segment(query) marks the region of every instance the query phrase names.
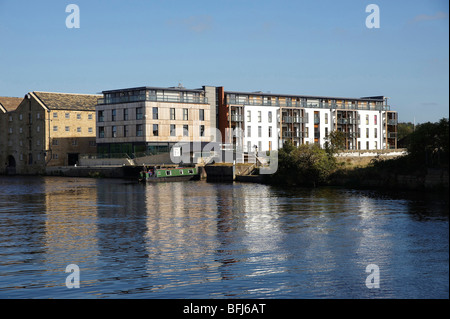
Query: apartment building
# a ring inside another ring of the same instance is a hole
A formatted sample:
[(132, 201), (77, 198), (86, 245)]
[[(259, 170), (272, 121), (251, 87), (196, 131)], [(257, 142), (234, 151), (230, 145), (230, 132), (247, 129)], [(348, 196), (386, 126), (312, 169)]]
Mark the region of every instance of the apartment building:
[(96, 153), (95, 133), (95, 106), (100, 95), (73, 94), (65, 93), (39, 92), (35, 91), (25, 95), (16, 108), (5, 109), (0, 114), (2, 124), (1, 129), (2, 142), (0, 153), (0, 163), (3, 163), (2, 172), (24, 174), (39, 174), (44, 173), (47, 166), (62, 166), (73, 165), (77, 163), (79, 154), (88, 153)]
[(141, 87), (103, 91), (103, 97), (99, 99), (96, 109), (97, 115), (97, 144), (99, 153), (138, 155), (143, 154), (153, 154), (170, 151), (171, 147), (177, 143), (182, 142), (190, 143), (199, 142), (201, 145), (215, 140), (215, 132), (209, 128), (214, 128), (216, 124), (215, 97), (216, 87), (205, 87), (198, 89), (189, 89), (180, 86), (167, 88), (155, 87)]
[(290, 140), (296, 145), (317, 143), (323, 148), (330, 131), (342, 131), (345, 136), (345, 146), (347, 150), (372, 150), (397, 148), (397, 127), (398, 117), (397, 112), (391, 111), (386, 98), (381, 96), (353, 98), (295, 95), (287, 95), (258, 92), (244, 92), (226, 91), (221, 87), (217, 87), (217, 93), (218, 127), (221, 131), (223, 143), (233, 144), (235, 149), (246, 152), (275, 150), (281, 147), (285, 141)]

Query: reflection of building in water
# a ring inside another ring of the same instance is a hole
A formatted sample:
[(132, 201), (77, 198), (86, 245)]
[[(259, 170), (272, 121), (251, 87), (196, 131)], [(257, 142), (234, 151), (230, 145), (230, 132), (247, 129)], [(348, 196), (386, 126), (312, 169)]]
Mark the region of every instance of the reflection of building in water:
[(244, 213), (244, 218), (243, 222), (245, 226), (246, 234), (244, 238), (244, 243), (248, 250), (251, 256), (249, 262), (262, 265), (256, 268), (250, 276), (258, 276), (276, 273), (280, 273), (285, 271), (285, 267), (280, 267), (278, 261), (284, 260), (286, 256), (282, 246), (283, 236), (283, 232), (280, 225), (277, 198), (272, 196), (268, 187), (264, 185), (255, 185), (255, 189), (248, 187), (242, 188), (242, 193)]
[[(216, 215), (217, 209), (215, 193), (212, 187), (204, 187), (203, 183), (195, 182), (178, 183), (159, 183), (145, 186), (146, 206), (147, 215), (146, 224), (147, 228), (146, 241), (148, 252), (148, 272), (157, 275), (163, 275), (167, 273), (181, 271), (188, 271), (195, 267), (205, 269), (205, 277), (208, 269), (217, 267), (212, 257), (207, 255), (216, 248)], [(205, 278), (196, 278), (200, 281)], [(215, 278), (208, 278), (209, 281)]]
[(222, 189), (218, 194), (218, 238), (220, 245), (218, 251), (219, 260), (223, 263), (221, 270), (222, 279), (229, 279), (242, 276), (242, 268), (244, 266), (246, 275), (250, 277), (262, 276), (285, 271), (285, 267), (280, 267), (280, 261), (286, 258), (281, 245), (283, 237), (280, 227), (279, 214), (276, 208), (278, 204), (276, 198), (271, 198), (268, 187), (264, 185), (258, 185), (241, 187), (237, 184), (229, 189)]
[(46, 228), (45, 235), (46, 257), (53, 259), (48, 262), (57, 264), (64, 270), (67, 265), (72, 263), (79, 264), (93, 258), (97, 255), (97, 244), (95, 240), (97, 231), (97, 210), (96, 206), (97, 192), (95, 179), (92, 182), (92, 187), (86, 187), (86, 180), (80, 182), (75, 179), (59, 178), (46, 178), (43, 182), (45, 189), (44, 193), (45, 199)]

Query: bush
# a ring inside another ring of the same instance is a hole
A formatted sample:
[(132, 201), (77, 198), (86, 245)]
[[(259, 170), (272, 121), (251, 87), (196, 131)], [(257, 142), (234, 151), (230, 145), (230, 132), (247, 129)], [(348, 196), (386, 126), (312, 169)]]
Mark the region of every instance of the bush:
[(313, 187), (326, 182), (331, 173), (336, 168), (336, 163), (334, 156), (315, 144), (305, 144), (295, 147), (290, 141), (284, 142), (284, 144), (278, 155), (278, 170), (271, 178), (271, 182), (277, 184), (292, 185), (313, 186)]

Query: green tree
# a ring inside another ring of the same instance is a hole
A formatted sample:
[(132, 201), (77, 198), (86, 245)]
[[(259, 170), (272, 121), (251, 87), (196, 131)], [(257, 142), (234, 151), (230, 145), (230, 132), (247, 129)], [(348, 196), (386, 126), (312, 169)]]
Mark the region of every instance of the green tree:
[(414, 165), (423, 165), (427, 167), (433, 167), (448, 166), (449, 156), (449, 118), (442, 118), (439, 122), (433, 123), (429, 122), (418, 125), (413, 133), (409, 137), (409, 141), (407, 147), (410, 159)]
[(314, 187), (326, 182), (328, 177), (335, 168), (335, 162), (334, 157), (329, 155), (325, 150), (320, 148), (317, 144), (304, 144), (297, 147), (293, 146), (291, 142), (285, 142), (278, 154), (278, 170), (272, 177), (272, 182), (278, 184), (291, 185), (312, 186)]
[(336, 153), (345, 149), (345, 135), (343, 132), (339, 131), (336, 130), (329, 133), (327, 137), (325, 137), (325, 149), (330, 155), (334, 155)]

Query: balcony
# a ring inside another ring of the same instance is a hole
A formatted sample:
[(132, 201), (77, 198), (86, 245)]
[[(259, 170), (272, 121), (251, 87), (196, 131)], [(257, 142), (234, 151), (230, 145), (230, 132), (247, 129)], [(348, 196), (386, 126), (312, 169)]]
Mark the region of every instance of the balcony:
[(164, 96), (160, 96), (152, 95), (148, 96), (144, 95), (133, 95), (131, 96), (127, 96), (111, 98), (99, 98), (97, 101), (98, 105), (109, 104), (129, 103), (134, 102), (148, 101), (163, 102), (182, 103), (186, 103), (207, 104), (209, 100), (205, 97), (186, 97)]
[(390, 138), (397, 138), (397, 132), (388, 132), (387, 137)]
[(233, 122), (242, 122), (243, 120), (243, 115), (239, 115), (234, 114), (230, 115), (230, 120)]
[(395, 119), (388, 119), (387, 124), (390, 125), (397, 125), (398, 123), (399, 122)]

